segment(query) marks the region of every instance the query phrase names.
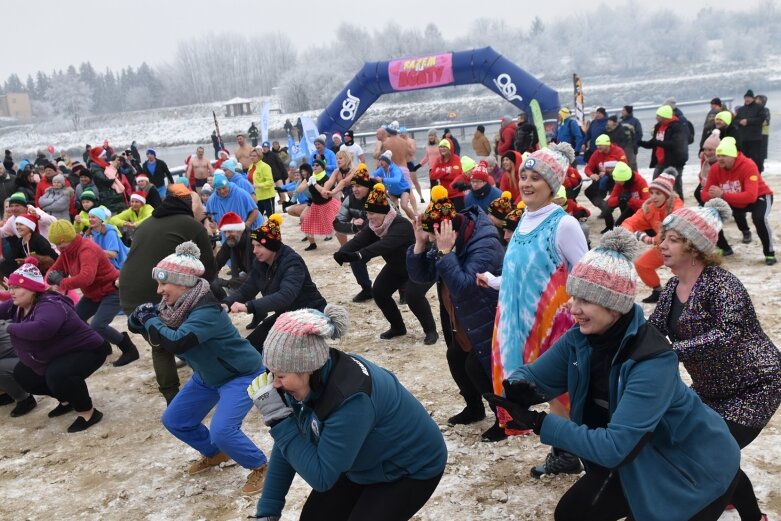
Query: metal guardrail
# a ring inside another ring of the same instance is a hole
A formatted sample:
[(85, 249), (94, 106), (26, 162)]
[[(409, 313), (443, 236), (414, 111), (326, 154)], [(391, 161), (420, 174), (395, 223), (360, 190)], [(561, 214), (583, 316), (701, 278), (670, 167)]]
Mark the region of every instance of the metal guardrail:
[[(466, 138), (465, 128), (473, 128), (479, 125), (489, 126), (502, 124), (500, 119), (492, 119), (458, 123), (436, 123), (426, 127), (408, 127), (407, 131), (410, 136), (414, 138), (416, 132), (427, 132), (432, 128), (439, 130), (443, 130), (446, 128), (453, 130), (459, 130), (459, 136), (461, 140)], [(710, 99), (684, 101), (675, 103), (677, 107), (685, 107), (701, 105), (710, 103)], [(375, 137), (375, 132), (362, 132), (354, 134), (354, 138), (358, 140), (361, 146), (366, 146), (368, 137)], [(660, 105), (656, 102), (655, 104), (637, 105), (633, 107), (634, 111), (656, 110)], [(734, 99), (733, 97), (720, 98), (727, 107), (731, 106)], [(610, 113), (620, 112), (623, 107), (605, 109)], [(546, 118), (545, 123), (555, 122), (556, 120)]]

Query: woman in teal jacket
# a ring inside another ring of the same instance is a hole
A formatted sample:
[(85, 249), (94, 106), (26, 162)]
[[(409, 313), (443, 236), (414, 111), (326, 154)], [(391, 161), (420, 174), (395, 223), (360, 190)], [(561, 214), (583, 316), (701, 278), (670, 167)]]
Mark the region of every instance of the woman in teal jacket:
[[(637, 277), (631, 262), (638, 245), (631, 234), (622, 229), (605, 234), (599, 247), (587, 253), (569, 275), (566, 288), (571, 297), (571, 312), (578, 323), (536, 361), (515, 371), (504, 383), (505, 397), (486, 395), (487, 400), (506, 408), (519, 428), (532, 429), (541, 436), (541, 441), (573, 453), (585, 461), (586, 473), (563, 496), (555, 511), (555, 520), (616, 520), (627, 516), (639, 520), (715, 520), (720, 517), (738, 480), (740, 452), (724, 421), (680, 380), (677, 357), (668, 340), (653, 326), (645, 321), (640, 307), (634, 303)], [(570, 420), (527, 408), (568, 390), (571, 402)]]
[(447, 450), (439, 428), (416, 398), (402, 386), (392, 373), (360, 357), (329, 348), (324, 339), (342, 337), (346, 331), (348, 319), (345, 308), (329, 305), (324, 310), (302, 309), (283, 314), (275, 323), (264, 344), (264, 362), (274, 374), (263, 374), (247, 390), (270, 429), (275, 444), (256, 517), (265, 521), (279, 521), (287, 493), (295, 474), (299, 474), (313, 489), (303, 507), (300, 520), (371, 520), (398, 521), (410, 519), (428, 500), (438, 485), (446, 464)]
[[(194, 243), (188, 241), (176, 247), (175, 253), (161, 260), (153, 270), (152, 276), (158, 283), (158, 292), (163, 298), (159, 305), (149, 303), (140, 305), (128, 318), (129, 330), (143, 334), (150, 344), (175, 354), (187, 362), (193, 370), (193, 376), (175, 396), (163, 414), (161, 423), (176, 437), (201, 453), (202, 457), (189, 467), (189, 475), (198, 474), (231, 459), (251, 471), (242, 490), (242, 494), (257, 494), (261, 489), (267, 466), (267, 457), (241, 430), (242, 421), (253, 405), (244, 390), (264, 369), (260, 355), (238, 332), (211, 292), (209, 282), (202, 278), (204, 267), (199, 259), (200, 251)], [(209, 429), (201, 422), (215, 408)]]

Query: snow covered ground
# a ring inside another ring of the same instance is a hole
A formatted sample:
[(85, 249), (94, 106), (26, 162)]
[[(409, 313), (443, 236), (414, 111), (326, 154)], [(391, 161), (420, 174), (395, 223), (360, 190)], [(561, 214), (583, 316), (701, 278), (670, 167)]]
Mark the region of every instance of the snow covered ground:
[[(147, 520), (238, 520), (254, 513), (255, 498), (243, 497), (238, 492), (248, 472), (233, 464), (193, 477), (186, 475), (187, 466), (199, 456), (165, 431), (159, 420), (165, 405), (154, 382), (149, 348), (140, 336), (133, 335), (141, 350), (141, 360), (121, 369), (107, 363), (88, 380), (95, 405), (106, 414), (101, 423), (83, 434), (65, 434), (72, 416), (50, 419), (45, 414), (57, 404), (51, 398), (41, 398), (37, 409), (22, 418), (6, 417), (0, 430), (0, 519), (36, 520), (46, 518), (96, 520), (115, 518)], [(358, 289), (348, 268), (336, 265), (330, 257), (337, 247), (336, 241), (320, 242), (317, 250), (304, 253), (296, 218), (285, 218), (282, 238), (305, 257), (315, 280), (328, 301), (345, 305), (351, 313), (351, 329), (339, 348), (361, 354), (389, 369), (417, 396), (440, 426), (449, 448), (449, 462), (440, 486), (415, 520), (484, 519), (527, 520), (550, 519), (559, 497), (578, 478), (569, 476), (538, 480), (529, 477), (529, 467), (542, 461), (548, 449), (534, 436), (513, 438), (494, 444), (481, 443), (478, 435), (490, 425), (489, 419), (471, 426), (447, 427), (446, 419), (460, 410), (463, 404), (448, 373), (444, 343), (424, 347), (422, 332), (406, 306), (401, 307), (410, 333), (400, 341), (379, 341), (377, 333), (385, 328), (384, 319), (373, 303), (354, 304), (349, 300)], [(733, 222), (725, 228), (736, 254), (725, 260), (725, 267), (740, 277), (748, 289), (763, 326), (777, 345), (781, 345), (781, 265), (765, 267), (757, 239), (745, 246)], [(781, 518), (781, 415), (777, 414), (756, 441), (743, 450), (743, 468), (752, 480), (763, 511), (772, 519)], [(283, 520), (296, 520), (310, 488), (297, 477), (290, 492)], [(272, 441), (254, 409), (245, 420), (245, 429), (263, 450), (270, 453)], [(781, 162), (770, 163), (765, 177), (771, 186), (781, 186)], [(691, 193), (696, 174), (693, 168), (685, 170), (686, 193)], [(777, 243), (781, 226), (778, 208), (771, 214)], [(234, 322), (243, 334), (248, 317), (234, 316)], [(120, 330), (126, 330), (125, 317), (119, 315), (112, 324)], [(601, 223), (591, 222), (592, 238), (597, 239)], [(368, 264), (373, 276), (382, 264), (374, 260)], [(727, 512), (721, 520), (738, 520), (737, 513)], [(438, 306), (434, 290), (427, 295), (433, 307)], [(179, 371), (183, 382), (190, 374), (185, 367)], [(638, 300), (647, 294), (649, 288), (639, 288)], [(643, 305), (647, 315), (653, 306)], [(664, 280), (671, 274), (662, 270)]]

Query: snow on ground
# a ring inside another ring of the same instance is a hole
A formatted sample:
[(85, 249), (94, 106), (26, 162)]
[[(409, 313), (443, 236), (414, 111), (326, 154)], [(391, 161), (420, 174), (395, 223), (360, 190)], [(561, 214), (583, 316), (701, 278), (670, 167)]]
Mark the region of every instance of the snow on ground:
[[(0, 519), (38, 520), (44, 518), (98, 520), (116, 517), (152, 521), (177, 520), (239, 520), (253, 514), (256, 498), (238, 494), (248, 472), (233, 464), (190, 478), (185, 470), (199, 455), (168, 434), (159, 422), (165, 403), (156, 389), (148, 346), (139, 335), (132, 335), (141, 350), (141, 360), (123, 368), (114, 368), (108, 362), (87, 381), (96, 406), (106, 414), (102, 423), (81, 434), (67, 434), (65, 430), (74, 417), (47, 418), (46, 413), (57, 404), (52, 398), (40, 398), (38, 408), (23, 418), (4, 418), (0, 439)], [(314, 279), (329, 302), (346, 305), (351, 315), (351, 331), (338, 347), (362, 355), (391, 370), (417, 396), (441, 428), (450, 453), (446, 473), (431, 500), (414, 520), (476, 519), (534, 520), (551, 518), (558, 499), (577, 478), (573, 475), (539, 480), (529, 477), (529, 467), (542, 462), (548, 450), (536, 436), (516, 437), (494, 444), (480, 443), (479, 434), (490, 426), (490, 419), (471, 426), (448, 427), (445, 420), (464, 406), (448, 371), (443, 343), (424, 347), (422, 331), (406, 305), (401, 308), (410, 334), (392, 343), (377, 338), (387, 325), (374, 303), (353, 304), (350, 299), (358, 289), (348, 268), (336, 265), (331, 258), (338, 242), (320, 242), (317, 251), (304, 252), (295, 218), (285, 218), (282, 238), (306, 259)], [(781, 265), (765, 267), (756, 234), (753, 243), (744, 246), (733, 221), (725, 229), (736, 253), (724, 263), (747, 287), (764, 328), (777, 345), (781, 345)], [(776, 415), (760, 436), (743, 451), (743, 468), (752, 480), (762, 509), (772, 520), (781, 518), (781, 415)], [(297, 477), (289, 494), (283, 520), (296, 520), (310, 488)], [(245, 420), (244, 430), (268, 454), (273, 443), (254, 409)], [(781, 186), (781, 163), (772, 162), (765, 176), (771, 186)], [(685, 171), (686, 192), (690, 194), (697, 175), (694, 168)], [(781, 223), (778, 208), (771, 215), (777, 243)], [(591, 222), (592, 240), (598, 240), (601, 222)], [(247, 316), (232, 316), (243, 335)], [(119, 330), (126, 330), (125, 316), (118, 316), (113, 323)], [(434, 289), (427, 294), (434, 309), (438, 306)], [(382, 263), (373, 261), (368, 265), (373, 276)], [(727, 512), (721, 520), (738, 520), (737, 513)], [(188, 368), (179, 370), (183, 382), (190, 376)], [(641, 287), (638, 300), (650, 291)], [(643, 305), (647, 315), (653, 306)], [(664, 280), (671, 274), (663, 268)]]

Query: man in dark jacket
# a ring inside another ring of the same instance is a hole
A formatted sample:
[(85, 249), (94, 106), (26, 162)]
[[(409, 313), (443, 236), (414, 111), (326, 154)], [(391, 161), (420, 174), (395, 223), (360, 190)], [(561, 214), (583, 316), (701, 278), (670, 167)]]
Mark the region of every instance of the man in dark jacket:
[(158, 191), (161, 199), (165, 197), (165, 179), (167, 178), (170, 184), (174, 183), (172, 175), (165, 161), (157, 159), (155, 150), (149, 147), (146, 152), (147, 161), (142, 164), (142, 173), (146, 174), (151, 182)]
[[(253, 322), (260, 323), (247, 338), (258, 351), (262, 352), (264, 342), (271, 328), (279, 316), (286, 312), (304, 308), (311, 308), (323, 311), (326, 305), (326, 301), (312, 280), (306, 264), (299, 254), (282, 242), (280, 226), (282, 221), (281, 215), (273, 214), (263, 225), (251, 232), (251, 237), (253, 252), (255, 258), (248, 278), (235, 292), (223, 300), (224, 307), (232, 313), (250, 313), (254, 315)], [(260, 298), (256, 298), (260, 292)]]
[(688, 159), (688, 134), (683, 125), (674, 114), (671, 105), (661, 105), (656, 114), (657, 123), (654, 127), (652, 138), (646, 141), (640, 141), (639, 145), (644, 148), (652, 149), (650, 167), (654, 168), (653, 179), (659, 176), (667, 167), (674, 167), (678, 173), (675, 184), (675, 190), (683, 201), (682, 176), (682, 171)]
[(758, 168), (763, 164), (762, 153), (762, 124), (764, 120), (763, 107), (756, 100), (753, 92), (750, 88), (744, 95), (744, 105), (737, 110), (735, 119), (738, 131), (739, 141), (743, 154), (752, 160), (756, 164)]
[(273, 178), (276, 186), (280, 186), (288, 179), (287, 167), (281, 158), (278, 152), (272, 150), (271, 145), (268, 141), (262, 142), (263, 161), (271, 167)]
[(259, 138), (259, 130), (253, 121), (247, 132), (247, 134), (250, 139), (253, 148), (257, 147)]
[(0, 207), (3, 207), (4, 201), (14, 193), (15, 193), (16, 189), (15, 175), (10, 175), (4, 165), (0, 164)]
[(596, 140), (598, 136), (604, 134), (607, 122), (607, 113), (605, 107), (598, 107), (593, 114), (593, 118), (588, 127), (585, 133), (582, 148), (584, 155), (584, 159), (587, 161), (596, 149)]
[[(369, 193), (374, 184), (365, 165), (361, 164), (364, 168), (360, 168), (354, 173), (351, 181), (352, 187), (350, 195), (344, 199), (337, 215), (333, 223), (337, 239), (342, 247), (348, 240), (347, 235), (354, 235), (367, 225), (367, 219), (365, 205)], [(352, 298), (353, 302), (363, 302), (372, 299), (372, 282), (369, 276), (366, 263), (359, 261), (352, 261), (350, 266), (356, 281), (361, 286), (361, 291)]]
[[(416, 226), (416, 243), (407, 250), (407, 267), (411, 281), (419, 283), (437, 283), (441, 324), (447, 348), (447, 359), (451, 375), (466, 403), (463, 411), (447, 419), (450, 425), (475, 423), (486, 417), (481, 394), (491, 392), (491, 343), (499, 291), (486, 287), (479, 287), (476, 282), (478, 273), (501, 271), (504, 252), (496, 229), (485, 213), (472, 206), (460, 211), (452, 220), (442, 220), (434, 233), (428, 233)], [(497, 441), (507, 437), (496, 421), (494, 426), (483, 434), (482, 441)]]
[(641, 123), (637, 118), (633, 116), (633, 106), (627, 105), (622, 108), (620, 122), (623, 125), (630, 125), (634, 130), (634, 134), (633, 149), (636, 156), (637, 155), (639, 143), (642, 139), (643, 132)]
[[(149, 276), (153, 269), (162, 259), (175, 252), (175, 247), (188, 240), (195, 242), (201, 252), (200, 259), (205, 268), (203, 278), (211, 282), (216, 274), (215, 261), (207, 231), (193, 216), (191, 199), (188, 192), (187, 199), (169, 194), (158, 208), (135, 230), (131, 247), (126, 260), (121, 269), (119, 278), (120, 302), (123, 310), (128, 317), (140, 304), (159, 301), (156, 281)], [(152, 346), (152, 360), (159, 389), (169, 404), (179, 390), (179, 378), (177, 373), (175, 355), (158, 347)], [(178, 185), (185, 191), (184, 185)]]

